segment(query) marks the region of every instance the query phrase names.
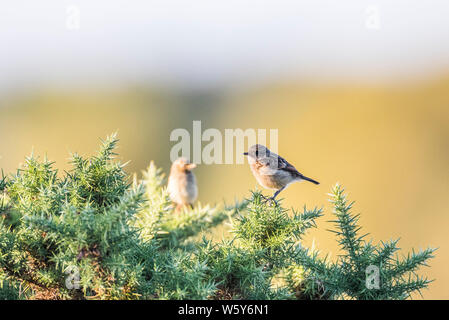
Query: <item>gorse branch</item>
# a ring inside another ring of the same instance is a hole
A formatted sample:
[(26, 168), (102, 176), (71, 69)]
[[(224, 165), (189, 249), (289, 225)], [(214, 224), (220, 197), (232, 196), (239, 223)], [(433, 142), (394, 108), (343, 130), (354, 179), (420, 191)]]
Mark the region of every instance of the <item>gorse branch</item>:
[[(337, 184), (332, 191), (330, 200), (334, 207), (334, 215), (336, 219), (332, 221), (336, 228), (331, 231), (337, 235), (337, 240), (342, 252), (338, 257), (337, 261), (332, 262), (319, 258), (318, 254), (303, 248), (298, 248), (297, 255), (297, 260), (314, 278), (319, 279), (331, 298), (374, 299), (405, 299), (411, 297), (412, 292), (420, 292), (421, 289), (426, 288), (431, 281), (425, 278), (416, 275), (416, 270), (421, 266), (427, 266), (426, 262), (432, 258), (436, 249), (429, 248), (418, 253), (412, 252), (402, 259), (396, 254), (399, 249), (397, 246), (398, 240), (392, 240), (388, 242), (381, 242), (381, 245), (375, 245), (365, 240), (367, 234), (359, 235), (360, 227), (358, 223), (358, 216), (351, 213), (354, 202), (349, 203), (342, 187)], [(367, 285), (368, 270), (374, 267), (378, 272), (378, 284), (374, 286)]]

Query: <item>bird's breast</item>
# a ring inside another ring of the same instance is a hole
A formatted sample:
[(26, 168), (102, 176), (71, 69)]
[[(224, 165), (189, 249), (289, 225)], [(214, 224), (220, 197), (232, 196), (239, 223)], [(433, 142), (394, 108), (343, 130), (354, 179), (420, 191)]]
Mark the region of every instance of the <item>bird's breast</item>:
[(176, 203), (181, 204), (189, 204), (193, 203), (196, 199), (198, 194), (198, 188), (197, 188), (195, 176), (190, 172), (184, 173), (177, 173), (179, 174), (170, 175), (167, 188), (171, 199)]
[(292, 182), (292, 178), (289, 173), (282, 170), (276, 169), (271, 169), (270, 167), (261, 165), (257, 163), (250, 165), (251, 170), (256, 179), (261, 186), (268, 189), (273, 189), (277, 190), (284, 187)]

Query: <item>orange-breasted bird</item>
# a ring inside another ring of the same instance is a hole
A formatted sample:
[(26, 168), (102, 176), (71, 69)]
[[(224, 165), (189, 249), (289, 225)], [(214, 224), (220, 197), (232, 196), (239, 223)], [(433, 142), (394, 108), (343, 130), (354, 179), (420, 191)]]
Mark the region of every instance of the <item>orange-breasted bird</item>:
[(196, 166), (196, 164), (190, 163), (187, 159), (183, 158), (179, 158), (173, 162), (170, 173), (168, 181), (168, 185), (167, 189), (171, 200), (176, 204), (176, 211), (178, 211), (184, 206), (188, 205), (193, 208), (193, 204), (196, 199), (198, 195), (198, 189), (195, 176), (192, 171)]
[(263, 145), (258, 144), (250, 147), (248, 151), (243, 154), (249, 157), (248, 158), (251, 170), (256, 179), (261, 186), (268, 189), (276, 190), (272, 197), (266, 200), (272, 201), (276, 203), (275, 199), (277, 195), (289, 185), (294, 182), (299, 182), (305, 180), (318, 185), (319, 182), (305, 176), (296, 170), (296, 168), (280, 156), (272, 152)]

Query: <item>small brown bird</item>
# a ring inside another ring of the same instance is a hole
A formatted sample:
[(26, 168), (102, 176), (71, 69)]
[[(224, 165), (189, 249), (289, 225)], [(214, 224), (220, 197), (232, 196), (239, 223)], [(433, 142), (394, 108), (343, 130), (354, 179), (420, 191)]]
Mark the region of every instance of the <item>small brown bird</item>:
[(176, 212), (180, 210), (183, 206), (190, 205), (193, 209), (193, 204), (196, 199), (198, 195), (198, 190), (196, 182), (196, 178), (191, 170), (195, 168), (197, 164), (190, 163), (187, 159), (183, 158), (179, 158), (172, 164), (167, 187), (170, 198), (176, 205)]
[(277, 190), (272, 197), (267, 199), (276, 203), (275, 199), (277, 195), (289, 185), (294, 182), (299, 182), (303, 180), (309, 181), (315, 184), (319, 184), (320, 183), (299, 173), (294, 166), (289, 163), (283, 158), (271, 151), (263, 145), (258, 144), (250, 147), (248, 152), (244, 153), (248, 158), (251, 170), (259, 184), (263, 187), (269, 189)]

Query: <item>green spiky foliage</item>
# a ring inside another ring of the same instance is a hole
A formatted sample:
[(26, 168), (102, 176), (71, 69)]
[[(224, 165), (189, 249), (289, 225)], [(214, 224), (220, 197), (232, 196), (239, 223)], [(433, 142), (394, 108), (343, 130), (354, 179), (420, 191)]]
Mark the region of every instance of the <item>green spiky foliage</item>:
[[(59, 174), (52, 162), (30, 156), (15, 174), (0, 178), (0, 299), (331, 299), (342, 298), (373, 299), (377, 298), (396, 299), (408, 298), (411, 292), (426, 287), (429, 282), (425, 278), (407, 279), (406, 274), (413, 273), (432, 256), (433, 250), (412, 254), (404, 260), (395, 260), (392, 256), (397, 250), (395, 241), (378, 246), (366, 242), (358, 234), (357, 218), (352, 214), (341, 189), (335, 189), (333, 195), (337, 228), (337, 239), (346, 253), (332, 264), (300, 244), (309, 229), (316, 227), (316, 219), (322, 215), (322, 209), (285, 210), (280, 204), (268, 205), (260, 192), (253, 192), (250, 198), (230, 206), (213, 206), (197, 204), (195, 208), (186, 208), (176, 213), (167, 193), (165, 174), (152, 163), (139, 179), (135, 174), (133, 180), (124, 170), (124, 165), (115, 159), (116, 138), (114, 134), (102, 142), (99, 152), (95, 156), (86, 158), (74, 153), (71, 160), (72, 169)], [(365, 267), (372, 264), (381, 266), (381, 289), (377, 291), (367, 290), (365, 284)], [(215, 227), (227, 223), (232, 227), (227, 238), (217, 243), (209, 238)]]
[[(314, 219), (321, 215), (321, 211), (316, 209), (311, 211), (305, 210), (301, 215), (295, 212), (293, 217), (289, 217), (286, 210), (279, 207), (266, 206), (262, 201), (262, 195), (258, 192), (253, 193), (251, 198), (229, 207), (220, 208), (199, 205), (193, 209), (187, 208), (178, 213), (174, 213), (165, 188), (166, 181), (162, 172), (152, 163), (144, 173), (142, 183), (147, 189), (146, 197), (147, 201), (132, 223), (139, 228), (141, 238), (154, 240), (158, 246), (158, 252), (150, 284), (153, 288), (151, 297), (163, 299), (283, 299), (295, 297), (288, 286), (278, 287), (272, 285), (273, 281), (294, 256), (287, 259), (288, 254), (294, 253), (293, 248), (308, 228), (315, 226)], [(224, 222), (231, 224), (234, 237), (215, 243), (205, 237), (210, 229)], [(266, 240), (262, 244), (257, 239), (262, 237)], [(255, 225), (259, 226), (253, 231), (249, 230)], [(278, 224), (273, 228), (275, 220)]]
[[(354, 202), (348, 202), (346, 194), (340, 185), (335, 185), (330, 196), (330, 200), (334, 207), (335, 220), (330, 221), (335, 224), (335, 229), (331, 230), (336, 236), (342, 252), (338, 257), (337, 261), (331, 262), (326, 258), (319, 258), (317, 251), (313, 252), (306, 248), (298, 248), (298, 263), (303, 266), (310, 276), (319, 281), (325, 289), (329, 297), (333, 299), (405, 299), (410, 298), (412, 293), (417, 292), (421, 294), (421, 290), (427, 287), (431, 281), (417, 274), (418, 267), (427, 266), (428, 260), (432, 258), (436, 249), (430, 248), (417, 252), (413, 251), (402, 257), (397, 254), (399, 250), (397, 246), (398, 240), (393, 240), (376, 245), (366, 239), (367, 234), (360, 234), (359, 215), (351, 212)], [(374, 271), (378, 270), (378, 277), (374, 277)]]
[(33, 156), (27, 158), (24, 166), (6, 182), (5, 189), (11, 212), (19, 213), (19, 218), (14, 224), (2, 223), (0, 227), (0, 266), (12, 283), (19, 283), (34, 292), (36, 298), (84, 298), (93, 297), (105, 299), (124, 298), (133, 298), (137, 294), (136, 290), (143, 275), (142, 270), (145, 265), (144, 252), (150, 253), (153, 249), (151, 244), (140, 240), (138, 232), (128, 225), (128, 221), (139, 210), (144, 197), (144, 187), (131, 188), (121, 164), (113, 160), (115, 147), (117, 140), (115, 134), (104, 141), (97, 155), (87, 159), (75, 154), (72, 158), (73, 169), (59, 176), (52, 163), (45, 159), (41, 162)]
[(271, 267), (283, 267), (288, 266), (291, 262), (291, 253), (294, 248), (299, 242), (308, 229), (316, 226), (315, 220), (322, 215), (322, 209), (307, 210), (305, 206), (302, 214), (292, 209), (289, 216), (289, 211), (278, 205), (274, 206), (268, 205), (260, 192), (254, 192), (245, 213), (239, 217), (238, 221), (235, 225), (233, 231), (244, 247), (249, 250), (259, 250), (263, 251), (266, 262)]
[[(238, 211), (246, 206), (246, 202), (236, 203), (234, 206), (222, 208), (214, 207), (208, 205), (204, 206), (199, 203), (195, 208), (185, 208), (174, 215), (173, 209), (174, 209), (167, 192), (165, 174), (151, 162), (147, 170), (142, 172), (143, 178), (140, 182), (144, 187), (146, 191), (145, 195), (146, 202), (142, 209), (137, 215), (133, 223), (140, 231), (141, 237), (145, 239), (157, 239), (158, 245), (170, 248), (181, 248), (192, 247), (195, 236), (212, 228), (217, 226), (235, 216)], [(133, 181), (136, 185), (136, 176)]]

